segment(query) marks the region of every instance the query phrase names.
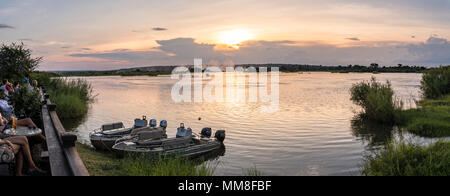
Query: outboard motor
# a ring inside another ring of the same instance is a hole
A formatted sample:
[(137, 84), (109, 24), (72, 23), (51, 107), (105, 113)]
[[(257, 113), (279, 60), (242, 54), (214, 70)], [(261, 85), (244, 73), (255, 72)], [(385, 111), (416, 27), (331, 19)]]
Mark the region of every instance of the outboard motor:
[(192, 136), (192, 129), (188, 128), (189, 129), (185, 129), (184, 124), (185, 123), (181, 123), (180, 127), (177, 130), (177, 132), (176, 137), (178, 138), (183, 137)]
[(145, 116), (144, 115), (142, 119), (135, 119), (134, 129), (135, 128), (140, 128), (147, 127), (148, 125), (147, 117)]
[(162, 120), (160, 123), (160, 127), (161, 127), (165, 129), (167, 128), (167, 121), (166, 120)]
[(153, 128), (157, 126), (157, 120), (155, 119), (151, 119), (150, 122), (150, 127), (152, 127)]
[(223, 142), (225, 139), (225, 130), (218, 130), (217, 132), (216, 130), (215, 137), (218, 141)]
[(204, 138), (210, 138), (212, 134), (212, 129), (210, 128), (203, 128), (201, 132), (201, 137)]

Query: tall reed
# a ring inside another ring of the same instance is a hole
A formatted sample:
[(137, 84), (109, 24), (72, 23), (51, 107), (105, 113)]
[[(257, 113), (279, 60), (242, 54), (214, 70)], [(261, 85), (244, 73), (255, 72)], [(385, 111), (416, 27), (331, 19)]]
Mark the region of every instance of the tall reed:
[(80, 118), (86, 114), (90, 103), (93, 99), (92, 88), (91, 84), (85, 80), (81, 79), (73, 79), (75, 80), (64, 78), (55, 78), (51, 80), (46, 88), (50, 96), (50, 100), (57, 105), (57, 110), (58, 116), (62, 119), (69, 119)]

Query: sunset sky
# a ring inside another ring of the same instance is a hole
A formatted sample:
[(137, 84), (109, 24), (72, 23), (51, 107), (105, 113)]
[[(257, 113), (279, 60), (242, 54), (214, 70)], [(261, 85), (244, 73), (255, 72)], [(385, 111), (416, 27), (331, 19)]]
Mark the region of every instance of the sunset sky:
[(191, 0), (167, 0), (163, 1), (135, 0), (0, 0), (0, 43), (24, 42), (36, 55), (45, 57), (40, 70), (104, 70), (131, 67), (159, 65), (176, 65), (193, 64), (193, 58), (203, 58), (207, 64), (276, 63), (290, 63), (328, 65), (369, 64), (373, 62), (388, 66), (399, 64), (434, 66), (450, 63), (450, 0), (380, 0), (376, 1), (350, 0), (317, 0), (313, 1), (299, 0), (229, 0), (225, 1)]

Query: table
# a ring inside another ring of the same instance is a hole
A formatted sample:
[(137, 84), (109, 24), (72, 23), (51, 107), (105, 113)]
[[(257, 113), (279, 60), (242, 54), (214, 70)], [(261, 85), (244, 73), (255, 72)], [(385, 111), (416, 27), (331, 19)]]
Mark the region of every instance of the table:
[(18, 126), (16, 130), (12, 129), (13, 128), (7, 129), (3, 133), (9, 136), (24, 136), (29, 137), (36, 136), (42, 133), (42, 130), (38, 128), (34, 129), (30, 129), (29, 127), (22, 127)]

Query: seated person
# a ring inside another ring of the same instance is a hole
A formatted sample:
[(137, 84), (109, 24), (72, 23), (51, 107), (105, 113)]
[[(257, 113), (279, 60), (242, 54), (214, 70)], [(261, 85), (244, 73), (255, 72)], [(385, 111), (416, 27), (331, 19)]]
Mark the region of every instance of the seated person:
[(6, 98), (7, 95), (3, 89), (0, 89), (0, 108), (2, 112), (3, 110), (3, 115), (4, 113), (6, 117), (10, 117), (13, 113), (14, 112), (14, 108), (10, 105), (9, 104), (7, 99)]
[[(6, 126), (8, 122), (8, 118), (9, 120), (14, 111), (14, 108), (8, 104), (9, 103), (5, 100), (3, 98), (5, 94), (0, 89), (0, 119), (2, 123), (4, 122), (6, 122), (4, 124)], [(21, 119), (17, 121), (17, 126), (27, 127), (34, 128), (38, 128), (33, 121), (29, 118), (24, 118), (26, 119)], [(39, 142), (44, 142), (46, 141), (45, 137), (41, 134), (36, 137), (41, 141)], [(5, 114), (6, 118), (2, 116), (2, 113)], [(0, 129), (0, 132), (2, 132), (4, 128), (2, 129)], [(0, 126), (4, 126), (2, 124)]]
[(0, 162), (4, 161), (8, 163), (12, 162), (15, 157), (16, 161), (16, 176), (23, 176), (22, 172), (23, 168), (24, 158), (25, 158), (28, 164), (28, 174), (33, 175), (44, 175), (45, 172), (38, 168), (34, 162), (32, 158), (29, 144), (27, 138), (23, 136), (16, 137), (11, 137), (3, 139), (0, 139), (0, 154), (1, 158)]
[(29, 85), (30, 83), (30, 77), (28, 73), (23, 79), (23, 83), (26, 85)]
[(39, 90), (38, 83), (38, 81), (37, 80), (33, 80), (32, 84), (29, 86), (29, 90), (34, 91), (35, 90)]
[[(0, 139), (0, 154), (1, 158), (0, 163), (5, 162), (9, 163), (16, 159), (16, 170), (17, 168), (16, 175), (19, 176), (23, 176), (22, 169), (23, 171), (23, 164), (25, 157), (29, 167), (28, 169), (28, 173), (34, 175), (39, 175), (46, 174), (38, 168), (32, 159), (29, 143), (27, 138), (23, 136), (16, 136), (14, 137), (9, 137)], [(0, 115), (0, 131), (3, 131), (7, 124), (7, 120)]]
[[(17, 120), (17, 126), (24, 127), (34, 128), (38, 128), (33, 121), (29, 118), (27, 118), (23, 119)], [(0, 110), (0, 132), (4, 132), (3, 131), (8, 123), (9, 121), (5, 118), (2, 115)], [(45, 145), (46, 139), (44, 135), (40, 134), (35, 137), (40, 140), (39, 141), (39, 142), (43, 142)]]
[(19, 91), (21, 87), (20, 82), (15, 82), (13, 86), (14, 87), (14, 91), (16, 92), (20, 92)]
[(1, 86), (0, 87), (0, 88), (3, 92), (5, 95), (5, 96), (1, 98), (4, 99), (7, 101), (10, 99), (8, 98), (9, 94), (8, 87), (7, 87), (9, 83), (7, 79), (4, 79), (2, 82)]

